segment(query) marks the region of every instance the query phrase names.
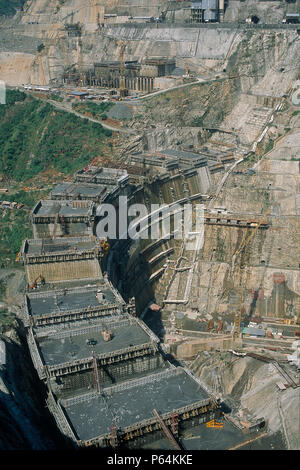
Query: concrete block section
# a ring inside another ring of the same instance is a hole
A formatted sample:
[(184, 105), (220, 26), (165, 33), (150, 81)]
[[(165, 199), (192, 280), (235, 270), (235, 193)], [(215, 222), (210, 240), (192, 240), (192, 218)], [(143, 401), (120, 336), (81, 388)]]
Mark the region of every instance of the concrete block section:
[(87, 326), (71, 330), (69, 328), (53, 334), (49, 333), (47, 336), (41, 335), (37, 339), (41, 356), (45, 364), (50, 368), (62, 368), (64, 364), (70, 366), (82, 364), (91, 363), (93, 356), (99, 359), (112, 358), (116, 356), (124, 356), (127, 352), (142, 349), (152, 348), (154, 342), (158, 342), (158, 338), (139, 320), (135, 318), (129, 318), (122, 320), (104, 320), (93, 326)]
[(93, 279), (102, 276), (100, 265), (98, 259), (86, 259), (80, 260), (76, 260), (53, 262), (46, 262), (38, 264), (30, 264), (26, 265), (26, 273), (29, 285), (30, 286), (34, 285), (35, 281), (41, 276), (44, 280), (45, 284), (71, 280)]
[[(91, 200), (62, 200), (58, 201), (48, 200), (44, 200), (37, 203), (32, 212), (32, 219), (34, 234), (34, 238), (52, 238), (66, 236), (70, 237), (71, 236), (91, 236), (94, 218), (95, 209), (94, 204)], [(72, 183), (62, 183), (62, 185), (71, 184)], [(78, 192), (75, 196), (79, 197)]]
[(201, 407), (204, 413), (212, 400), (208, 394), (195, 379), (182, 368), (167, 370), (153, 375), (105, 389), (101, 394), (94, 393), (61, 401), (64, 411), (79, 440), (86, 441), (97, 438), (103, 438), (110, 433), (111, 428), (114, 423), (121, 432), (125, 432), (134, 426), (138, 429), (143, 427), (145, 421), (149, 426), (157, 421), (153, 417), (153, 409), (157, 409), (163, 418), (175, 410), (179, 416), (186, 411), (186, 406), (195, 409)]
[(93, 237), (74, 237), (72, 238), (38, 239), (25, 240), (21, 250), (21, 257), (26, 268), (26, 272), (29, 284), (31, 288), (36, 288), (36, 282), (44, 283), (62, 281), (101, 277), (101, 272), (99, 260), (102, 254), (102, 250), (100, 244), (96, 242)]
[[(52, 256), (77, 255), (83, 255), (86, 253), (95, 253), (97, 246), (92, 237), (74, 237), (72, 238), (60, 238), (45, 240), (36, 239), (26, 240), (23, 245), (22, 250), (22, 254), (25, 264), (32, 262), (43, 262), (43, 257)], [(51, 261), (46, 258), (44, 259), (47, 261)]]
[[(93, 213), (93, 204), (91, 201), (81, 200), (67, 201), (69, 200), (61, 200), (59, 203), (55, 201), (51, 200), (42, 200), (37, 203), (32, 212), (33, 223), (36, 223), (41, 217), (41, 219), (45, 218), (45, 222), (47, 223), (49, 218), (54, 218), (58, 216), (62, 216), (66, 218), (90, 218)], [(72, 183), (61, 183), (67, 185)]]
[(79, 183), (63, 182), (53, 189), (51, 193), (51, 199), (56, 200), (71, 200), (78, 197), (81, 199), (97, 202), (101, 201), (113, 186), (109, 187), (106, 185), (86, 183), (83, 182)]
[(89, 167), (83, 170), (79, 170), (74, 176), (74, 182), (91, 183), (99, 185), (103, 185), (109, 192), (115, 186), (127, 185), (129, 181), (129, 178), (126, 170), (119, 169), (113, 168), (103, 168), (90, 165)]
[(39, 291), (26, 294), (25, 299), (25, 313), (28, 319), (31, 317), (35, 327), (42, 326), (74, 320), (79, 320), (117, 314), (122, 313), (125, 303), (119, 294), (109, 282), (103, 279), (97, 281), (96, 285), (91, 286), (84, 283), (80, 286), (68, 288), (69, 287), (47, 291)]

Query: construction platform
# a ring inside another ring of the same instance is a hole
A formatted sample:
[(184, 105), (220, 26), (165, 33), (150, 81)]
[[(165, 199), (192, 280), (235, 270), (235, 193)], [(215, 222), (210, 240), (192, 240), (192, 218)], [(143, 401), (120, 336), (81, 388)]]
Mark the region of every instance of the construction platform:
[(91, 237), (66, 237), (68, 238), (46, 239), (33, 239), (24, 241), (21, 251), (21, 259), (24, 263), (29, 286), (34, 287), (37, 279), (42, 279), (45, 284), (70, 280), (102, 278), (99, 260), (102, 255), (102, 250), (100, 245)]
[[(153, 414), (154, 409), (158, 410), (163, 420), (167, 425), (175, 414), (179, 422), (192, 418), (198, 423), (211, 419), (218, 406), (215, 400), (187, 370), (181, 368), (172, 368), (152, 375), (104, 389), (99, 393), (95, 392), (60, 401), (55, 407), (60, 408), (54, 415), (62, 417), (61, 411), (64, 411), (65, 419), (70, 425), (69, 436), (81, 446), (90, 445), (108, 446), (110, 441), (112, 425), (116, 426), (118, 439), (122, 441), (129, 441), (138, 437), (160, 430), (160, 426)], [(58, 423), (62, 427), (62, 419)], [(52, 399), (52, 409), (54, 404)]]
[(92, 201), (84, 200), (75, 200), (71, 201), (65, 200), (56, 201), (50, 200), (44, 200), (37, 203), (32, 212), (31, 220), (33, 225), (34, 237), (37, 238), (46, 238), (66, 236), (85, 236), (92, 235), (92, 231), (94, 220), (95, 205)]
[[(77, 219), (87, 221), (92, 217), (93, 213), (94, 204), (90, 201), (84, 200), (76, 200), (70, 201), (61, 199), (59, 203), (50, 199), (38, 201), (32, 212), (32, 219), (33, 223), (37, 223), (42, 222), (49, 223), (54, 222), (57, 217), (63, 217), (66, 219)], [(69, 184), (67, 183), (61, 183), (64, 184)]]
[(93, 166), (89, 166), (88, 168), (83, 170), (79, 170), (74, 176), (74, 182), (77, 183), (79, 182), (84, 183), (92, 183), (102, 185), (107, 188), (107, 191), (111, 191), (114, 187), (119, 186), (127, 186), (129, 183), (129, 177), (127, 171), (122, 169), (110, 168), (106, 168)]
[(98, 203), (102, 202), (109, 191), (106, 185), (87, 183), (82, 183), (62, 182), (53, 189), (50, 194), (52, 200), (72, 200), (77, 199), (96, 202)]
[(123, 313), (126, 304), (118, 292), (109, 281), (103, 279), (101, 283), (98, 281), (96, 285), (91, 286), (86, 284), (81, 286), (73, 287), (66, 287), (62, 289), (55, 289), (42, 292), (33, 292), (25, 294), (25, 306), (24, 311), (26, 320), (26, 324), (31, 324), (35, 327), (50, 325), (58, 323), (101, 317), (112, 315), (119, 315)]
[(189, 152), (178, 150), (163, 150), (163, 151), (152, 153), (135, 153), (130, 156), (131, 163), (134, 163), (139, 165), (161, 167), (170, 170), (177, 168), (197, 168), (204, 167), (208, 165), (208, 161), (207, 157), (194, 152)]
[(257, 219), (247, 218), (232, 214), (229, 215), (225, 214), (215, 215), (211, 213), (205, 213), (204, 220), (205, 224), (212, 225), (219, 225), (239, 227), (252, 228), (258, 227), (260, 229), (265, 229), (269, 228), (270, 224), (265, 220), (261, 219)]
[(73, 329), (69, 328), (63, 328), (59, 331), (53, 332), (46, 332), (40, 331), (35, 336), (37, 346), (37, 350), (40, 355), (42, 361), (46, 366), (50, 377), (56, 377), (93, 368), (93, 358), (96, 358), (100, 367), (132, 358), (139, 357), (147, 354), (156, 353), (159, 340), (138, 318), (126, 318), (122, 319), (104, 319), (100, 322), (93, 322), (93, 325), (74, 325)]
[(67, 255), (84, 259), (94, 258), (96, 254), (98, 255), (101, 250), (100, 245), (98, 245), (92, 237), (74, 237), (70, 238), (42, 239), (33, 239), (25, 240), (22, 247), (21, 254), (25, 264), (47, 262), (51, 262), (51, 260), (59, 260), (62, 256), (64, 261)]

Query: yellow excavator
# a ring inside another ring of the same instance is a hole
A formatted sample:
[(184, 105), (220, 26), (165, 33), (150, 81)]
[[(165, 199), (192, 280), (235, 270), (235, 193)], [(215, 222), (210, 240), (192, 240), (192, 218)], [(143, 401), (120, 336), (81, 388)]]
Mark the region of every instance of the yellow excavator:
[(43, 276), (40, 274), (34, 281), (30, 286), (30, 289), (36, 289), (38, 285), (38, 283), (42, 285), (46, 284), (45, 283), (45, 280)]
[(208, 428), (223, 429), (223, 424), (222, 422), (218, 422), (214, 419), (206, 423), (206, 427)]
[(104, 253), (107, 253), (109, 249), (110, 245), (109, 244), (106, 240), (101, 240), (100, 243), (101, 248)]

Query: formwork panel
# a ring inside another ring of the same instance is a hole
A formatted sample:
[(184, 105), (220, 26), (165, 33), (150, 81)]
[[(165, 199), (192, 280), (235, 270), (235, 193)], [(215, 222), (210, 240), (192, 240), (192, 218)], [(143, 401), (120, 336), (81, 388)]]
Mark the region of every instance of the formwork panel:
[[(129, 359), (106, 366), (99, 367), (99, 379), (101, 388), (121, 383), (130, 379), (135, 379), (161, 371), (167, 368), (167, 365), (160, 354), (156, 353), (157, 354), (144, 356), (133, 359)], [(93, 369), (88, 370), (62, 376), (61, 376), (55, 393), (61, 397), (67, 397), (74, 396), (75, 393), (86, 393), (87, 390), (96, 389), (95, 379)]]
[(31, 285), (40, 275), (44, 278), (46, 283), (67, 280), (78, 280), (86, 278), (92, 278), (101, 277), (101, 271), (99, 263), (95, 258), (90, 260), (76, 260), (68, 262), (58, 262), (48, 263), (32, 264), (26, 265), (26, 273), (28, 281)]
[(88, 237), (79, 237), (77, 238), (62, 238), (42, 240), (38, 239), (34, 240), (28, 240), (26, 246), (24, 250), (24, 254), (31, 256), (41, 256), (49, 254), (63, 253), (84, 252), (90, 251), (95, 249), (96, 245), (92, 238)]
[(51, 198), (55, 200), (68, 199), (72, 199), (79, 196), (82, 199), (97, 201), (100, 201), (101, 197), (106, 193), (108, 189), (106, 185), (93, 184), (87, 183), (65, 183), (60, 184), (52, 190), (51, 194)]

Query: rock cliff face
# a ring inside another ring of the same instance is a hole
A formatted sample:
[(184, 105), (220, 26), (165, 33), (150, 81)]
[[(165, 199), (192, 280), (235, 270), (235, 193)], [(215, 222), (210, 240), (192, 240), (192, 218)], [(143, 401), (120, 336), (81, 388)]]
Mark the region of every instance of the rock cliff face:
[[(35, 0), (25, 3), (24, 12), (17, 13), (13, 19), (5, 23), (0, 31), (1, 52), (0, 63), (0, 73), (8, 83), (12, 85), (27, 82), (46, 84), (54, 80), (60, 81), (64, 70), (79, 63), (86, 69), (93, 67), (93, 63), (102, 60), (117, 60), (119, 56), (119, 49), (116, 45), (116, 40), (123, 39), (127, 41), (125, 59), (141, 59), (151, 56), (175, 57), (179, 66), (187, 66), (204, 77), (211, 77), (227, 68), (227, 72), (239, 73), (241, 89), (244, 93), (265, 76), (264, 85), (265, 93), (278, 94), (278, 78), (283, 87), (290, 79), (290, 75), (287, 71), (280, 77), (280, 70), (286, 61), (291, 63), (296, 53), (297, 32), (290, 30), (243, 30), (236, 26), (213, 28), (185, 28), (168, 24), (161, 24), (157, 30), (154, 25), (139, 27), (106, 24), (104, 29), (99, 29), (99, 13), (102, 7), (92, 0), (83, 3), (78, 0), (58, 1)], [(106, 1), (101, 4), (110, 12), (126, 13), (137, 15), (151, 14), (155, 16), (165, 8), (165, 2), (157, 0), (149, 5), (144, 1), (138, 3), (142, 13), (137, 13), (136, 4), (132, 2)], [(82, 39), (68, 37), (64, 24), (79, 22), (82, 28)], [(37, 53), (37, 46), (42, 43), (45, 47), (42, 52)], [(26, 65), (23, 71), (19, 63), (23, 57)]]
[(255, 0), (249, 0), (241, 2), (239, 1), (229, 1), (225, 14), (224, 20), (229, 22), (234, 21), (240, 22), (252, 16), (257, 16), (259, 20), (259, 24), (277, 24), (281, 22), (287, 13), (298, 12), (299, 10), (299, 5), (297, 1), (294, 3), (275, 1), (262, 2)]
[(59, 23), (65, 20), (72, 19), (74, 23), (78, 22), (90, 25), (97, 25), (98, 21), (98, 15), (104, 6), (106, 14), (117, 14), (121, 16), (157, 16), (159, 12), (166, 8), (167, 4), (167, 0), (154, 0), (149, 3), (147, 0), (139, 0), (137, 3), (136, 0), (104, 0), (100, 1), (90, 0), (29, 0), (25, 3), (24, 10), (22, 17), (22, 23), (25, 24), (31, 21), (37, 21), (40, 23)]
[(6, 344), (6, 365), (0, 367), (0, 449), (4, 450), (19, 449), (27, 449), (42, 450), (59, 448), (66, 446), (45, 406), (45, 403), (42, 398), (44, 393), (27, 351), (26, 343), (22, 341), (16, 330), (10, 330), (6, 336), (2, 336), (1, 340)]
[(281, 432), (287, 449), (299, 449), (299, 444), (296, 437), (299, 431), (299, 422), (294, 411), (298, 408), (299, 393), (297, 389), (290, 388), (280, 392), (276, 383), (282, 382), (282, 378), (273, 364), (266, 364), (250, 357), (237, 358), (230, 353), (205, 352), (198, 355), (197, 359), (193, 362), (192, 369), (210, 388), (223, 395), (228, 401), (241, 420), (248, 414), (255, 418), (264, 417), (271, 433)]

